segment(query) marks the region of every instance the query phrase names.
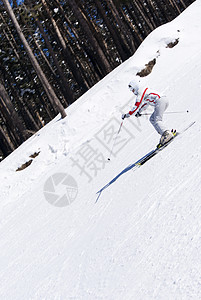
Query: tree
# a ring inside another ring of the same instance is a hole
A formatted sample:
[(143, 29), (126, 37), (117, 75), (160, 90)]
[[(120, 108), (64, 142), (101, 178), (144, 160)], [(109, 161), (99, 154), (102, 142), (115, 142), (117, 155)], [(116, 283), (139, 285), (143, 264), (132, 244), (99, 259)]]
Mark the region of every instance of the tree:
[(51, 12), (48, 7), (47, 2), (49, 2), (45, 0), (41, 0), (43, 5), (44, 5), (46, 12), (47, 13), (49, 18), (47, 19), (52, 23), (55, 33), (57, 39), (61, 45), (66, 59), (67, 64), (69, 65), (72, 73), (73, 73), (74, 77), (80, 86), (81, 88), (82, 86), (83, 91), (87, 91), (87, 88), (85, 83), (77, 67), (76, 61), (76, 57), (72, 56), (66, 44), (64, 37), (63, 37), (61, 32), (54, 19), (52, 16)]
[(55, 93), (48, 81), (46, 77), (36, 59), (29, 45), (26, 40), (18, 22), (14, 14), (11, 6), (8, 0), (3, 0), (4, 5), (12, 21), (21, 40), (26, 50), (32, 64), (42, 84), (51, 103), (54, 108), (60, 113), (61, 113), (62, 118), (66, 117), (66, 113), (63, 107)]
[(85, 33), (86, 37), (94, 51), (94, 55), (96, 56), (96, 60), (97, 60), (97, 56), (100, 61), (99, 63), (100, 67), (103, 71), (104, 76), (105, 75), (110, 72), (112, 71), (112, 69), (108, 60), (105, 54), (101, 48), (98, 42), (91, 32), (90, 27), (88, 23), (86, 18), (84, 18), (84, 15), (81, 9), (81, 6), (78, 6), (78, 5), (75, 0), (71, 0), (70, 2), (69, 0), (69, 5), (71, 8), (75, 16), (79, 22), (82, 28)]
[(19, 117), (15, 110), (15, 109), (4, 86), (2, 83), (1, 78), (0, 80), (0, 109), (2, 114), (3, 114), (10, 129), (10, 131), (12, 131), (17, 143), (17, 145), (19, 145), (23, 142), (25, 141), (28, 136), (26, 130), (26, 129), (22, 121)]

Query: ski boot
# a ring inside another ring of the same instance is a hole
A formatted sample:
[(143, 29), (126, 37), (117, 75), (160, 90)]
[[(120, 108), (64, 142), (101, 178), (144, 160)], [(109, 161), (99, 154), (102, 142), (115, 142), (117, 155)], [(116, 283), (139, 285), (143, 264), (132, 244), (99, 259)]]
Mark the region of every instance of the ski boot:
[(166, 130), (162, 135), (160, 139), (159, 144), (158, 143), (157, 148), (161, 148), (162, 147), (171, 141), (174, 137), (175, 135), (176, 137), (176, 130), (171, 130), (171, 132), (168, 130)]

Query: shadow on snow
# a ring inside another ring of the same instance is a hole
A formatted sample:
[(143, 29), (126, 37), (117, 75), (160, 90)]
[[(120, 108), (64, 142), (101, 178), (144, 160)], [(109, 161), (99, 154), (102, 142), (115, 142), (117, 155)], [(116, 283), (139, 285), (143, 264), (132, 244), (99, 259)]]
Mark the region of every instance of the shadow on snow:
[(136, 162), (132, 164), (127, 167), (122, 171), (114, 178), (107, 184), (96, 193), (97, 195), (98, 193), (98, 196), (96, 200), (96, 204), (97, 203), (101, 195), (102, 191), (104, 191), (106, 189), (112, 184), (121, 176), (135, 167), (139, 165), (136, 164), (139, 162)]
[(137, 168), (139, 167), (146, 161), (157, 153), (156, 150), (158, 149), (153, 149), (155, 150), (152, 150), (139, 159), (139, 160), (132, 164), (127, 167), (122, 171), (114, 178), (107, 184), (101, 189), (97, 192), (98, 196), (96, 200), (96, 202), (98, 201), (103, 190), (107, 189), (111, 184), (112, 184), (121, 176), (135, 167)]

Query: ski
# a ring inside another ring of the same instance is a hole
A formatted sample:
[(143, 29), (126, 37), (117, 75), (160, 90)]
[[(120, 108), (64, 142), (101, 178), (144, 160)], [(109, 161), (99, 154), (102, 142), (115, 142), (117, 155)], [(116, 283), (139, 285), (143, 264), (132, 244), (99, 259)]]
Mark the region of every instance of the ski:
[(134, 163), (133, 168), (139, 167), (141, 166), (157, 154), (165, 148), (173, 141), (174, 141), (174, 139), (183, 133), (187, 130), (196, 123), (195, 122), (195, 121), (191, 123), (187, 126), (181, 131), (180, 132), (176, 132), (173, 138), (164, 145), (159, 147), (157, 144), (157, 147), (138, 160), (138, 161)]

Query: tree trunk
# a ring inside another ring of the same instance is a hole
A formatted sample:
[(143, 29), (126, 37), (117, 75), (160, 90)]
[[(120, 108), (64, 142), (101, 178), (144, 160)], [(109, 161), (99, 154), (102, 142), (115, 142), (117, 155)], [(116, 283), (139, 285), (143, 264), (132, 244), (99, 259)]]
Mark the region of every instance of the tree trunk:
[(43, 37), (49, 52), (52, 58), (57, 69), (58, 74), (61, 81), (62, 86), (61, 87), (63, 90), (64, 97), (65, 97), (69, 104), (73, 103), (74, 99), (73, 94), (65, 77), (65, 75), (61, 67), (60, 66), (58, 59), (57, 59), (50, 43), (48, 37), (45, 32), (43, 27), (39, 19), (37, 17), (36, 21), (40, 31)]
[(112, 14), (116, 24), (118, 24), (118, 26), (120, 30), (121, 33), (122, 31), (121, 37), (121, 41), (122, 39), (123, 43), (127, 49), (127, 54), (128, 52), (130, 56), (135, 50), (135, 47), (134, 47), (132, 35), (126, 25), (122, 20), (119, 12), (114, 4), (112, 0), (106, 0), (107, 5), (110, 10)]
[(9, 155), (9, 154), (15, 150), (15, 148), (13, 144), (12, 143), (9, 138), (4, 131), (4, 130), (0, 124), (0, 149), (3, 154), (4, 158)]
[(100, 60), (99, 64), (103, 66), (105, 71), (104, 74), (105, 75), (112, 71), (110, 64), (101, 48), (97, 41), (91, 32), (88, 24), (86, 20), (83, 16), (81, 12), (79, 7), (75, 1), (76, 0), (72, 0), (68, 2), (74, 14), (81, 26), (86, 35), (88, 40), (90, 44), (94, 50), (98, 57), (96, 57), (97, 60), (101, 59)]
[(14, 135), (18, 143), (18, 145), (25, 141), (27, 137), (28, 137), (26, 133), (26, 129), (24, 125), (20, 119), (16, 111), (15, 110), (7, 92), (0, 80), (0, 104), (1, 112), (4, 116), (6, 119), (6, 120), (11, 126), (14, 133)]
[(53, 17), (52, 16), (47, 4), (47, 1), (45, 0), (41, 0), (48, 16), (51, 21), (52, 24), (57, 37), (63, 49), (64, 53), (66, 57), (66, 61), (69, 66), (74, 77), (77, 82), (84, 92), (88, 90), (78, 69), (76, 63), (74, 63), (74, 59), (72, 55), (70, 53), (68, 49), (64, 39)]
[[(107, 27), (111, 34), (118, 52), (122, 60), (123, 61), (124, 61), (128, 58), (128, 54), (126, 54), (124, 49), (123, 48), (122, 42), (121, 44), (121, 39), (117, 31), (113, 25), (110, 21), (107, 15), (106, 16), (106, 12), (101, 3), (99, 0), (95, 0), (95, 2), (100, 13)], [(126, 50), (127, 52), (127, 49)]]

